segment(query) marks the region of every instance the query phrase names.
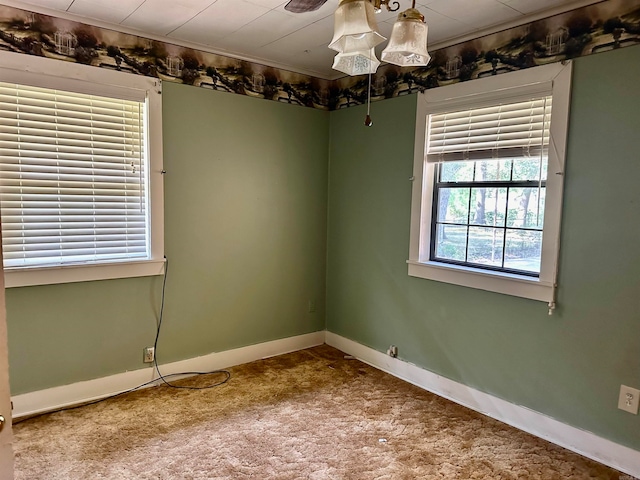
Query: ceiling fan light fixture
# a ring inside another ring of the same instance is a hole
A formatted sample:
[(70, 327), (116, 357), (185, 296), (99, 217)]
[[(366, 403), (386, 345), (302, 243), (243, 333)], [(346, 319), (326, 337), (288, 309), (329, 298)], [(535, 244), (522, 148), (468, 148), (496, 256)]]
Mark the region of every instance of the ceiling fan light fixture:
[(332, 68), (351, 76), (375, 73), (380, 63), (376, 56), (374, 47), (370, 49), (346, 53), (339, 53), (335, 56)]
[(375, 9), (373, 4), (368, 0), (341, 0), (339, 6), (334, 15), (334, 36), (328, 47), (340, 53), (348, 53), (369, 50), (387, 39), (379, 33), (375, 16)]
[(428, 27), (424, 21), (424, 17), (416, 8), (411, 8), (398, 15), (398, 20), (394, 23), (389, 43), (380, 56), (382, 60), (402, 67), (409, 66), (426, 66), (429, 62), (431, 58), (427, 50), (427, 39)]

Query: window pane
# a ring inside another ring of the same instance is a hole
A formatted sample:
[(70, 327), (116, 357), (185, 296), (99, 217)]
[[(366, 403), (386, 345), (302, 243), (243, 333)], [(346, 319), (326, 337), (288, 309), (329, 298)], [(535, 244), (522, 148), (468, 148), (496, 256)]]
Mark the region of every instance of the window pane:
[(513, 160), (513, 181), (520, 181), (524, 180), (533, 181), (539, 181), (540, 167), (542, 162), (542, 180), (546, 180), (547, 166), (547, 159), (545, 156), (540, 162), (540, 158), (535, 158), (518, 158)]
[(509, 194), (507, 212), (507, 226), (512, 227), (538, 229), (542, 229), (544, 220), (545, 186), (540, 189), (535, 187), (531, 188), (513, 188), (509, 189)]
[(465, 261), (466, 255), (466, 243), (467, 227), (462, 226), (444, 225), (437, 225), (436, 231), (435, 248), (435, 254), (437, 258), (461, 261)]
[(470, 188), (439, 188), (438, 210), (437, 214), (438, 222), (457, 223), (467, 224), (469, 216), (469, 200)]
[(459, 162), (445, 162), (440, 165), (440, 182), (453, 182), (472, 181), (474, 174), (474, 162), (464, 161)]
[(497, 228), (477, 227), (470, 227), (469, 231), (468, 254), (467, 261), (474, 263), (502, 267), (502, 262), (504, 235), (504, 229)]
[(507, 188), (473, 188), (471, 191), (472, 200), (471, 205), (470, 223), (476, 225), (501, 226), (505, 226), (505, 216), (507, 193)]
[(511, 168), (512, 160), (484, 160), (475, 162), (476, 164), (474, 181), (506, 181), (510, 180), (511, 172)]
[(506, 235), (505, 250), (505, 260), (504, 267), (517, 270), (540, 273), (540, 265), (542, 238), (542, 232), (529, 230), (508, 230)]

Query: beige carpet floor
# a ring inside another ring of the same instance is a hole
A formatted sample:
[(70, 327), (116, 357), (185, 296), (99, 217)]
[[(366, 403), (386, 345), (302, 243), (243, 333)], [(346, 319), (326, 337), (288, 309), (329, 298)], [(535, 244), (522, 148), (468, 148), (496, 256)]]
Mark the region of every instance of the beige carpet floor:
[[(355, 360), (345, 359), (342, 353), (326, 345), (231, 368), (231, 381), (215, 389), (196, 391), (171, 389), (162, 385), (93, 405), (27, 420), (15, 426), (16, 480), (135, 479), (200, 479), (365, 480), (442, 479), (613, 479), (626, 478), (616, 471), (438, 397)], [(205, 385), (216, 378), (199, 377), (182, 381)]]

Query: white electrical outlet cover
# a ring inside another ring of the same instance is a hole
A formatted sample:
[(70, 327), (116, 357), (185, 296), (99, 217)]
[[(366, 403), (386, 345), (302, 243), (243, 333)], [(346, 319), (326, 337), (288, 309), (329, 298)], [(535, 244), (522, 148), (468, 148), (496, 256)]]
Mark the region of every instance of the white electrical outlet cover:
[(633, 414), (638, 414), (639, 405), (640, 397), (640, 390), (623, 385), (621, 385), (619, 399), (618, 408)]

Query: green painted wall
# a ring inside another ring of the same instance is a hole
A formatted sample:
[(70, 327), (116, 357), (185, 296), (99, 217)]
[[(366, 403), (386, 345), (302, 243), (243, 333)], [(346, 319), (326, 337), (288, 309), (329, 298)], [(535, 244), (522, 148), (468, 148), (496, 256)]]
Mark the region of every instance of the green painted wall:
[(407, 276), (408, 256), (415, 106), (415, 95), (372, 104), (373, 128), (363, 127), (364, 107), (331, 112), (327, 300), (327, 329), (384, 352), (390, 343), (398, 346), (400, 357), (436, 373), (633, 448), (640, 451), (640, 418), (616, 409), (620, 383), (640, 389), (640, 224), (638, 220), (640, 165), (637, 142), (640, 129), (640, 46), (576, 59), (567, 163), (558, 311), (548, 317), (546, 304)]
[[(543, 303), (408, 277), (407, 268), (415, 107), (414, 95), (372, 104), (373, 128), (365, 128), (363, 106), (329, 113), (173, 84), (164, 85), (165, 198), (166, 252), (169, 259), (165, 320), (158, 355), (161, 363), (324, 329), (325, 266), (327, 301), (326, 324), (329, 330), (382, 351), (391, 343), (398, 345), (401, 357), (432, 371), (640, 450), (639, 418), (616, 409), (619, 384), (640, 387), (640, 228), (636, 179), (640, 178), (638, 157), (640, 46), (577, 59), (575, 69), (565, 199), (558, 311), (550, 318)], [(153, 343), (162, 278), (155, 277), (8, 289), (7, 300), (12, 391), (13, 395), (141, 368), (142, 348)], [(316, 300), (317, 312), (307, 313), (308, 300)]]
[[(167, 171), (165, 187), (165, 215), (168, 221), (165, 250), (170, 263), (166, 311), (168, 321), (161, 346), (170, 361), (189, 354), (202, 354), (321, 330), (325, 327), (327, 171), (329, 113), (304, 108), (173, 84), (164, 84), (164, 110), (171, 113), (164, 120), (165, 167)], [(308, 313), (308, 300), (316, 301), (317, 312)]]
[[(165, 248), (169, 263), (164, 323), (157, 358), (163, 363), (324, 329), (327, 187), (328, 113), (165, 82), (163, 89), (165, 184)], [(142, 368), (142, 348), (153, 344), (161, 287), (161, 277), (141, 278), (7, 289), (11, 389), (13, 395)], [(308, 300), (316, 300), (317, 312), (308, 313)]]

